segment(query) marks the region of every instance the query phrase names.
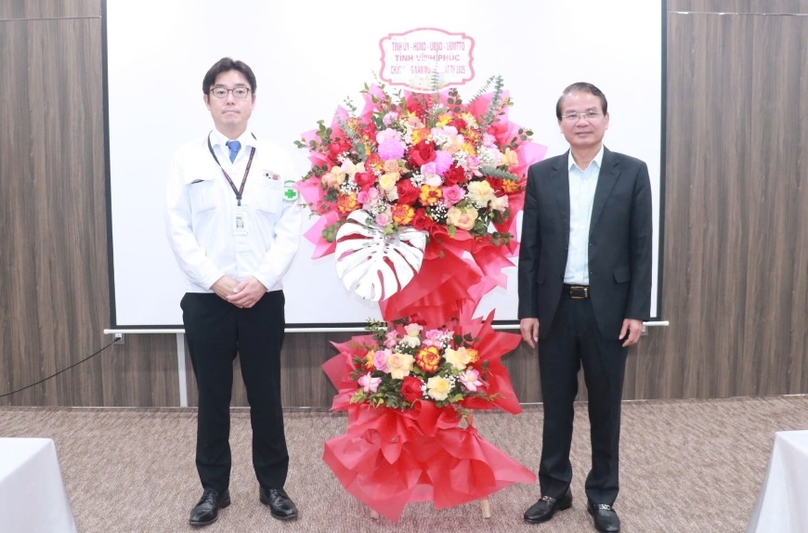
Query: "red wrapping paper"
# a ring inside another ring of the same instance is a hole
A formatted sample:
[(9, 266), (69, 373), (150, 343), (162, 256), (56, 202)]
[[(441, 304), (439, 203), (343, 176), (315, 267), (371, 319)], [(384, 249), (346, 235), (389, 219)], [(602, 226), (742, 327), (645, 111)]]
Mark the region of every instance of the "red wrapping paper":
[[(514, 483), (536, 483), (535, 474), (483, 439), (474, 427), (461, 427), (458, 413), (451, 407), (438, 408), (430, 401), (416, 401), (412, 409), (402, 411), (385, 407), (375, 408), (366, 403), (351, 404), (350, 399), (357, 389), (357, 384), (351, 377), (354, 356), (366, 352), (362, 344), (372, 342), (371, 335), (356, 336), (346, 343), (333, 343), (340, 353), (325, 363), (323, 369), (338, 391), (332, 405), (332, 410), (347, 410), (349, 414), (347, 434), (325, 442), (323, 460), (330, 467), (347, 491), (375, 511), (393, 521), (397, 520), (408, 502), (431, 500), (437, 509), (454, 506), (483, 498)], [(480, 358), (488, 364), (486, 383), (488, 394), (499, 393), (495, 399), (467, 398), (461, 403), (464, 407), (476, 409), (499, 408), (514, 414), (522, 412), (500, 359), (520, 342), (520, 335), (493, 331), (491, 326), (493, 312), (484, 320), (478, 318), (455, 326), (456, 331), (471, 334), (480, 340), (474, 344)]]

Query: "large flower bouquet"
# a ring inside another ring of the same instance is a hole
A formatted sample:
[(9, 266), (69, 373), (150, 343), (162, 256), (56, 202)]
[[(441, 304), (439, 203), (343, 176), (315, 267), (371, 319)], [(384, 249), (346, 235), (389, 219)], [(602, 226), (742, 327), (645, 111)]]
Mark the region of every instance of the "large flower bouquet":
[(379, 295), (383, 322), (372, 322), (369, 333), (334, 345), (340, 353), (322, 366), (337, 390), (331, 409), (348, 411), (347, 434), (326, 441), (323, 458), (349, 492), (384, 516), (396, 521), (407, 502), (431, 500), (438, 509), (482, 498), (513, 483), (535, 483), (534, 474), (483, 439), (472, 425), (460, 424), (470, 410), (499, 408), (514, 414), (522, 411), (500, 358), (518, 345), (521, 336), (492, 330), (493, 312), (484, 320), (473, 316), (481, 297), (496, 286), (506, 286), (504, 271), (518, 251), (514, 215), (523, 208), (526, 166), (542, 158), (546, 148), (530, 141), (531, 132), (507, 119), (511, 100), (499, 77), (493, 77), (479, 93), (466, 102), (455, 88), (423, 94), (400, 91), (391, 94), (383, 85), (364, 86), (362, 110), (348, 101), (345, 107), (339, 107), (330, 125), (320, 120), (318, 129), (305, 133), (297, 145), (308, 151), (312, 167), (298, 188), (317, 220), (305, 236), (315, 244), (314, 259), (336, 252), (338, 272), (346, 287), (353, 290), (364, 281), (382, 286), (382, 290), (354, 290), (363, 297)]
[[(531, 142), (531, 132), (507, 119), (512, 102), (499, 77), (494, 77), (466, 103), (456, 88), (424, 94), (405, 91), (390, 92), (383, 84), (366, 86), (362, 92), (364, 105), (361, 111), (350, 100), (338, 109), (330, 125), (320, 120), (318, 129), (305, 133), (296, 146), (308, 150), (312, 166), (299, 188), (312, 213), (322, 216), (306, 235), (316, 246), (314, 258), (333, 253), (339, 228), (359, 213), (366, 224), (375, 225), (388, 235), (411, 227), (428, 235), (423, 268), (454, 272), (454, 284), (438, 276), (432, 287), (412, 287), (411, 294), (401, 296), (401, 301), (381, 305), (384, 318), (391, 321), (420, 311), (424, 317), (424, 297), (431, 292), (434, 312), (426, 317), (435, 322), (455, 317), (463, 301), (483, 296), (471, 290), (488, 276), (497, 286), (506, 283), (501, 273), (518, 251), (515, 235), (515, 213), (523, 208), (526, 166), (542, 157), (546, 148)], [(426, 262), (448, 256), (452, 258), (438, 268)]]

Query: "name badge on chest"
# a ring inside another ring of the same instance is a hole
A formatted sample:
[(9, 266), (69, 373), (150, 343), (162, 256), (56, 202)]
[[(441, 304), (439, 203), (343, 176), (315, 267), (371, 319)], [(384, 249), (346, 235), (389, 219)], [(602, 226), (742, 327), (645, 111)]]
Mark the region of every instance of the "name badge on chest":
[(235, 209), (233, 217), (233, 235), (244, 235), (248, 234), (248, 222), (247, 211), (244, 209)]

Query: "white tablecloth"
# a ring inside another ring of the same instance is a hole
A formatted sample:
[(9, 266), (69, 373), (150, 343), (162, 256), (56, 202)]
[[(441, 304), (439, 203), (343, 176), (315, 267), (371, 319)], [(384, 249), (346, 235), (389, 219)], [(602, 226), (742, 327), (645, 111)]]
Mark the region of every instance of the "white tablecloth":
[(4, 533), (72, 533), (77, 532), (73, 516), (64, 487), (54, 444), (51, 439), (31, 438), (0, 438), (0, 530)]
[(808, 431), (776, 432), (766, 476), (746, 533), (808, 533)]

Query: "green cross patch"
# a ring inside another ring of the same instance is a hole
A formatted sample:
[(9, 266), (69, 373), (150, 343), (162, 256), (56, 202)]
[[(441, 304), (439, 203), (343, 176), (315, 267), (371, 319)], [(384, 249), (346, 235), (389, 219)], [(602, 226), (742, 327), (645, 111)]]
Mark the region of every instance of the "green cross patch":
[(294, 201), (298, 199), (299, 195), (298, 191), (294, 187), (295, 182), (292, 180), (286, 180), (284, 183), (284, 189), (283, 193), (285, 201)]

